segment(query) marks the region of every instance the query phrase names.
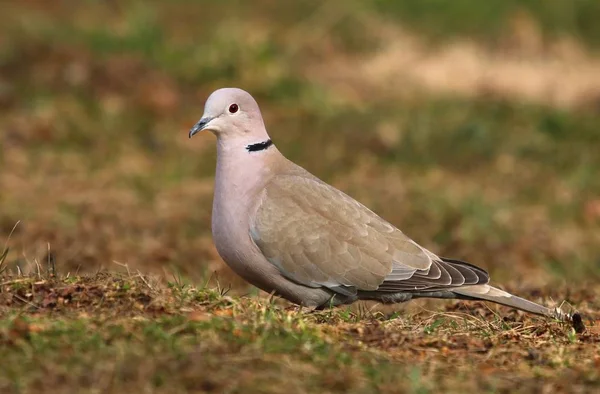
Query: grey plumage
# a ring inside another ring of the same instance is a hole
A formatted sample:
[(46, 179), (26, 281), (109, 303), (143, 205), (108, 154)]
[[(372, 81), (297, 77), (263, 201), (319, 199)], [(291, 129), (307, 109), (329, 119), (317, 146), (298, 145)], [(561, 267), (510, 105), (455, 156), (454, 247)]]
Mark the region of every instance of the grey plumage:
[(420, 246), (391, 224), (346, 194), (325, 183), (287, 159), (270, 142), (258, 106), (252, 97), (241, 89), (216, 90), (206, 102), (204, 115), (190, 133), (190, 137), (202, 130), (211, 130), (217, 137), (218, 158), (212, 224), (215, 244), (224, 261), (248, 281), (268, 292), (274, 292), (293, 302), (312, 307), (346, 304), (362, 299), (375, 300), (386, 303), (402, 302), (421, 297), (486, 300), (540, 315), (556, 317), (561, 315), (554, 310), (512, 295), (489, 285), (489, 275), (485, 270), (464, 262), (440, 257)]

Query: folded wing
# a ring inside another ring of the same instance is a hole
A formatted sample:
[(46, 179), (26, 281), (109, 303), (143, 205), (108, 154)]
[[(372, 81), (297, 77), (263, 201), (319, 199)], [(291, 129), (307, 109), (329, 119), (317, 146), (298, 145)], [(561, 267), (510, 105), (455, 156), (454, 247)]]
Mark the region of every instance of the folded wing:
[(355, 294), (357, 290), (391, 292), (405, 292), (444, 289), (465, 285), (488, 283), (488, 276), (486, 272), (469, 264), (458, 261), (440, 258), (417, 244), (392, 225), (344, 193), (314, 178), (292, 175), (276, 176), (263, 191), (254, 216), (251, 221), (250, 236), (266, 258), (291, 280), (312, 287), (326, 287), (343, 294)]

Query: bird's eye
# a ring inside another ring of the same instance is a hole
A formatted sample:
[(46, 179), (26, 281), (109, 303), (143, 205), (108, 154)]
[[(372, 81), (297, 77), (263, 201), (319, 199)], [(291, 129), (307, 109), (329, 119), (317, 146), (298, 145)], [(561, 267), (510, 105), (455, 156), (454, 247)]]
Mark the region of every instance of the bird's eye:
[(235, 113), (239, 110), (239, 106), (236, 104), (231, 104), (229, 107), (229, 112), (233, 114), (234, 113)]

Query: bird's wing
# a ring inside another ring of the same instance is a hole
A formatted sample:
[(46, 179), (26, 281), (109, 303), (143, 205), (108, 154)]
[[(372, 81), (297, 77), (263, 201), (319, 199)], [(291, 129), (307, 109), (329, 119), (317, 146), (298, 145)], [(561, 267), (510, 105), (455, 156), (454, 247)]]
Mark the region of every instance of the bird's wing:
[(478, 277), (469, 269), (456, 268), (415, 243), (398, 229), (344, 193), (316, 179), (295, 175), (279, 175), (272, 179), (262, 192), (255, 214), (251, 219), (250, 236), (268, 260), (280, 269), (283, 275), (296, 282), (313, 287), (324, 286), (343, 293), (356, 290), (375, 291), (406, 291), (481, 282)]

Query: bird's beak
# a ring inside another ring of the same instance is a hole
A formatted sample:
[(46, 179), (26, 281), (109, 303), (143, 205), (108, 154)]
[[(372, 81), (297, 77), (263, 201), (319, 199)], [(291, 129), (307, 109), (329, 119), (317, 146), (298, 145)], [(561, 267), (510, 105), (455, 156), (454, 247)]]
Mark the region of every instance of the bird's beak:
[(203, 117), (193, 126), (189, 133), (189, 138), (193, 137), (196, 134), (204, 129), (212, 119), (212, 118), (207, 117)]

